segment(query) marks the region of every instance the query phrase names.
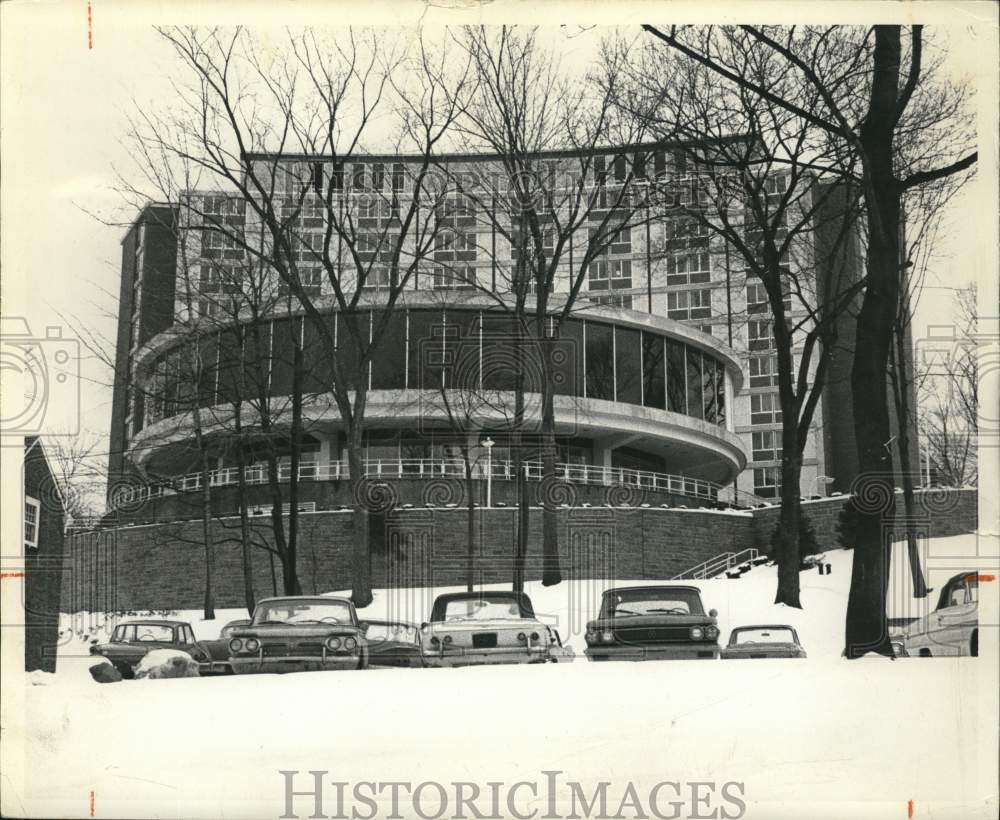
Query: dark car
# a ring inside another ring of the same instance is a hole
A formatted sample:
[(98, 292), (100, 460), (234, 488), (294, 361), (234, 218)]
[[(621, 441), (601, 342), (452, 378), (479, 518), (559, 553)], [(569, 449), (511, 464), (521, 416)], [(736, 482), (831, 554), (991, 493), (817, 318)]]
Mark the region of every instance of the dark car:
[(236, 674), (327, 670), (362, 669), (368, 665), (368, 643), (352, 602), (345, 598), (326, 596), (290, 596), (265, 599), (258, 602), (249, 625), (235, 628), (229, 642), (229, 663)]
[(157, 649), (179, 649), (194, 656), (196, 649), (196, 642), (193, 631), (189, 623), (181, 621), (165, 620), (140, 620), (117, 625), (114, 630), (108, 643), (91, 645), (90, 654), (102, 656), (112, 663), (124, 678), (134, 678), (134, 667), (150, 652)]
[(698, 587), (684, 585), (659, 585), (615, 588), (604, 591), (599, 616), (588, 624), (585, 637), (587, 644), (586, 654), (592, 661), (623, 660), (694, 659), (713, 659), (719, 657), (717, 614), (714, 609), (705, 614)]
[(233, 670), (229, 661), (229, 642), (235, 630), (250, 624), (250, 619), (238, 619), (225, 624), (220, 631), (220, 637), (214, 640), (198, 640), (191, 654), (199, 664), (200, 676), (226, 674), (232, 674)]
[(563, 647), (556, 632), (536, 618), (531, 602), (526, 594), (508, 591), (481, 591), (443, 594), (436, 599), (432, 609), (430, 622), (421, 625), (421, 644), (424, 666), (436, 667), (523, 663), (542, 663), (572, 660), (572, 653)]
[(423, 665), (421, 656), (419, 627), (410, 623), (398, 621), (369, 620), (365, 634), (368, 644), (370, 666), (412, 667), (419, 667)]
[(788, 625), (755, 625), (736, 628), (732, 630), (728, 644), (722, 651), (722, 659), (777, 658), (806, 658), (806, 653), (801, 644), (795, 629)]

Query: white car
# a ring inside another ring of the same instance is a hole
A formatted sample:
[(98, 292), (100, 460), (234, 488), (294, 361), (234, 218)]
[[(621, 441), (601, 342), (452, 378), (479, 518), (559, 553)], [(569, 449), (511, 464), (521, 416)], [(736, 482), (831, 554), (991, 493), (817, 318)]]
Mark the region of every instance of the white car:
[(572, 648), (563, 647), (559, 633), (537, 619), (527, 594), (508, 591), (485, 591), (469, 593), (455, 593), (438, 596), (433, 606), (430, 621), (421, 626), (421, 652), (424, 665), (432, 667), (525, 663), (568, 662), (573, 660)]
[(942, 588), (936, 609), (912, 623), (905, 631), (903, 640), (906, 653), (911, 656), (978, 656), (978, 572), (963, 572), (951, 578)]

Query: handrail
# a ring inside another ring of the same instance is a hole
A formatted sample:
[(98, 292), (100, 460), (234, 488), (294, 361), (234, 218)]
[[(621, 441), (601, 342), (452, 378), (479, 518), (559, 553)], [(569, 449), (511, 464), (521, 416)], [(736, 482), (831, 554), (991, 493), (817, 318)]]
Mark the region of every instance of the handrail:
[[(601, 486), (622, 486), (681, 495), (716, 503), (734, 503), (741, 497), (748, 499), (747, 503), (761, 503), (757, 497), (701, 479), (686, 476), (618, 467), (564, 463), (555, 463), (557, 477), (568, 483)], [(427, 478), (464, 478), (466, 467), (462, 459), (402, 459), (371, 459), (365, 461), (365, 476), (372, 478), (398, 479)], [(121, 487), (112, 499), (111, 510), (161, 496), (201, 490), (202, 472), (194, 472), (158, 483), (135, 487)], [(300, 481), (319, 481), (342, 480), (350, 478), (347, 462), (338, 460), (323, 462), (310, 460), (299, 462), (298, 473)], [(472, 464), (475, 479), (514, 479), (517, 468), (515, 462), (507, 460), (492, 460), (481, 457)], [(209, 487), (236, 486), (239, 479), (239, 467), (220, 467), (209, 471)], [(266, 465), (255, 463), (244, 468), (244, 481), (250, 485), (259, 485), (269, 482)], [(543, 475), (542, 461), (521, 462), (525, 477), (531, 481), (540, 481)], [(283, 462), (278, 464), (278, 481), (287, 482), (291, 476), (290, 464)]]
[(731, 552), (724, 552), (674, 576), (672, 580), (693, 579), (706, 579), (715, 577), (723, 572), (728, 571), (733, 567), (759, 558), (759, 551), (755, 548), (747, 548), (737, 553)]

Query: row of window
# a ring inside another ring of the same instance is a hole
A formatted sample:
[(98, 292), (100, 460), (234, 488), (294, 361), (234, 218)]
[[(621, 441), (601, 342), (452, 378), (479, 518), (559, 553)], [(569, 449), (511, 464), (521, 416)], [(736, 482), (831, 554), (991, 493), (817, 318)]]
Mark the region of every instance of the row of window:
[[(389, 315), (380, 345), (371, 345), (372, 311), (327, 316), (327, 331), (337, 344), (343, 379), (351, 386), (364, 381), (373, 389), (462, 389), (473, 392), (513, 391), (521, 372), (527, 393), (541, 393), (542, 379), (550, 379), (556, 394), (628, 403), (680, 413), (722, 426), (726, 420), (724, 363), (695, 347), (657, 333), (587, 320), (568, 319), (555, 339), (551, 325), (541, 334), (520, 331), (512, 316), (489, 311), (412, 309)], [(255, 399), (261, 395), (286, 396), (292, 392), (292, 367), (295, 346), (303, 348), (303, 392), (309, 394), (330, 392), (334, 370), (324, 354), (319, 333), (311, 321), (284, 318), (265, 321), (255, 330), (244, 324), (203, 336), (189, 347), (173, 349), (155, 364), (144, 395), (147, 423), (183, 412), (195, 404), (206, 406)], [(269, 367), (258, 368), (257, 361), (271, 362)]]

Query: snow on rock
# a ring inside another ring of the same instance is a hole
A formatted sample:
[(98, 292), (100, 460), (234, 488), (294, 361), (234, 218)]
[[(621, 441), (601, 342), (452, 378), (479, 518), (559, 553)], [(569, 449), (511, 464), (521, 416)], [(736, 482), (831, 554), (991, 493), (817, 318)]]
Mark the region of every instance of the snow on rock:
[(99, 683), (110, 683), (122, 681), (122, 674), (109, 662), (105, 661), (97, 664), (90, 667), (90, 673), (93, 679)]
[(199, 668), (197, 662), (187, 653), (180, 650), (162, 649), (152, 651), (145, 655), (135, 668), (135, 679), (153, 679), (199, 677)]

